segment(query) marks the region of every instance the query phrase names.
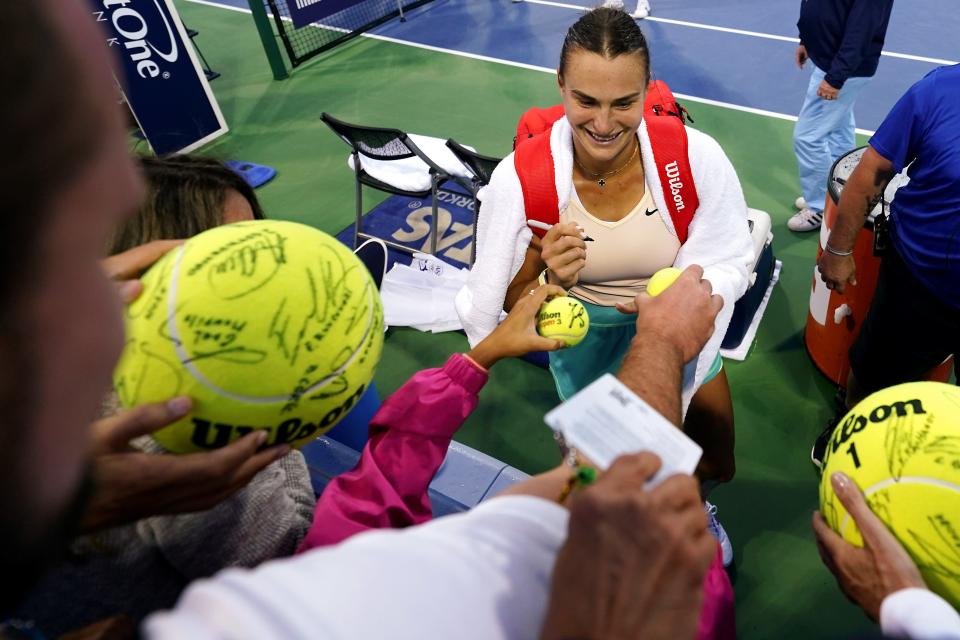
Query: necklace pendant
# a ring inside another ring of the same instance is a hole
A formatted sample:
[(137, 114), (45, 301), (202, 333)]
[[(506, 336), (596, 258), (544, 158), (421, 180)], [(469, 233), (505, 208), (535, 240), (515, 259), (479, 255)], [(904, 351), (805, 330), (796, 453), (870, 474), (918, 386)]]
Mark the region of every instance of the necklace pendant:
[(606, 182), (603, 178), (601, 178), (597, 180), (597, 184), (602, 188), (605, 186)]

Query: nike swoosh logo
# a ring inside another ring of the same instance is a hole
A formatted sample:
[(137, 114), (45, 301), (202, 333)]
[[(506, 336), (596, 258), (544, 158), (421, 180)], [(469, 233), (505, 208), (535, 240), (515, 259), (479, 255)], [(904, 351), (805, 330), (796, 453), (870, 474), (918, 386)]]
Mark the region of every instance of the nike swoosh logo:
[(647, 209), (645, 212), (646, 217), (647, 216), (650, 216), (659, 211), (659, 210), (660, 209), (656, 208), (652, 210)]

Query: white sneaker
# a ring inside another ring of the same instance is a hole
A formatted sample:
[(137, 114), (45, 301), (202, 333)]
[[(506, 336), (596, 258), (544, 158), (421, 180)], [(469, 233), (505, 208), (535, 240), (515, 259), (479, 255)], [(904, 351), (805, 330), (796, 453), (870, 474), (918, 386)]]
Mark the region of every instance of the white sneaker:
[(819, 229), (821, 225), (823, 217), (823, 212), (808, 207), (802, 209), (788, 220), (787, 225), (788, 229), (793, 231), (804, 232), (813, 231)]
[(624, 9), (624, 4), (623, 0), (605, 0), (602, 6), (606, 8), (620, 9)]
[(732, 563), (734, 554), (731, 542), (727, 534), (717, 518), (717, 507), (705, 500), (704, 508), (708, 518), (708, 530), (717, 540), (721, 546), (723, 567), (727, 567)]
[[(807, 208), (807, 203), (804, 197), (802, 195), (797, 197), (794, 203), (795, 208), (799, 210)], [(513, 0), (518, 1), (520, 0)]]
[(637, 6), (636, 10), (631, 14), (633, 18), (638, 19), (643, 19), (649, 16), (650, 12), (650, 3), (646, 0), (639, 0)]

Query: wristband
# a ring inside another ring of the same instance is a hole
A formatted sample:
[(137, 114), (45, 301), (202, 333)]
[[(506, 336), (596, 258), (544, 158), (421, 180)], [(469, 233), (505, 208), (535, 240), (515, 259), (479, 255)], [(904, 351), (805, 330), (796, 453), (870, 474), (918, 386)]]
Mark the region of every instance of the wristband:
[(844, 252), (843, 251), (839, 251), (835, 249), (830, 246), (829, 242), (825, 242), (825, 251), (835, 256), (842, 257), (847, 257), (853, 254), (852, 250)]
[(489, 373), (489, 370), (480, 364), (475, 360), (467, 353), (463, 353), (462, 355), (465, 360), (472, 364), (475, 368), (484, 373)]

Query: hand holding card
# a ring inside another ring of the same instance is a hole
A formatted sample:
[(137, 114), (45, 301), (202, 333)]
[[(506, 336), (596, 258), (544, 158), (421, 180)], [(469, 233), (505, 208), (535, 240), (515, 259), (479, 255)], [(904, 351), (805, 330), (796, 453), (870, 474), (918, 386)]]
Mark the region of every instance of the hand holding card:
[(671, 475), (680, 474), (692, 475), (702, 455), (702, 449), (680, 430), (612, 375), (608, 373), (545, 415), (545, 422), (556, 432), (562, 435), (567, 444), (592, 461), (599, 469), (605, 470), (618, 456), (648, 450), (660, 456), (662, 466), (647, 484), (648, 488), (655, 486)]

